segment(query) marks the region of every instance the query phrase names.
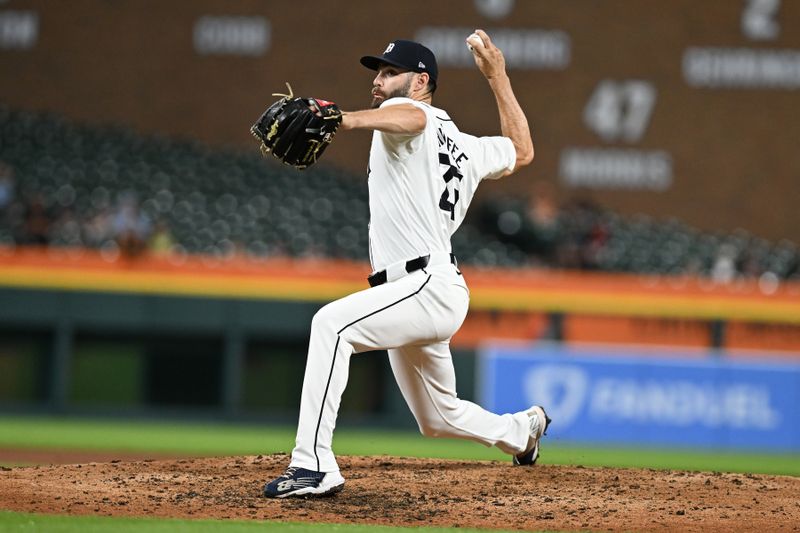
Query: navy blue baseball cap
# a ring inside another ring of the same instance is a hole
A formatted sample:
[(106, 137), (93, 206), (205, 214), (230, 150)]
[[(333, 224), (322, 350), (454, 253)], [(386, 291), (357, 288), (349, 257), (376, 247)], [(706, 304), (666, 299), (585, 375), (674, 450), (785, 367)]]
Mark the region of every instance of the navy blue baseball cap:
[(395, 40), (389, 44), (381, 56), (365, 56), (360, 59), (361, 64), (372, 70), (378, 70), (379, 65), (383, 63), (409, 70), (418, 73), (427, 72), (432, 80), (436, 83), (438, 75), (438, 68), (435, 56), (431, 50), (419, 43), (407, 40)]

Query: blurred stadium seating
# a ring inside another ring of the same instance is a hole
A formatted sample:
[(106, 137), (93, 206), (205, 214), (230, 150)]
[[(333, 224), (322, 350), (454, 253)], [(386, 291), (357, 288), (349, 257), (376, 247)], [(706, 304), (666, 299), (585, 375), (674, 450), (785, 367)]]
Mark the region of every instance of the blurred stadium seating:
[[(368, 211), (366, 188), (361, 181), (323, 164), (304, 172), (302, 176), (253, 154), (209, 150), (195, 142), (139, 136), (121, 127), (89, 127), (71, 123), (52, 114), (24, 112), (0, 108), (0, 159), (15, 171), (16, 200), (8, 205), (0, 227), (0, 242), (7, 245), (39, 242), (25, 228), (26, 215), (38, 200), (44, 205), (50, 224), (44, 240), (54, 246), (114, 247), (114, 219), (120, 205), (134, 198), (151, 225), (162, 220), (171, 236), (173, 251), (224, 255), (239, 251), (257, 256), (286, 255), (293, 257), (314, 256), (366, 259)], [(465, 229), (458, 238), (468, 261), (509, 264), (520, 263), (524, 258), (472, 228)]]
[[(294, 171), (250, 153), (208, 148), (194, 141), (139, 135), (123, 127), (76, 124), (56, 115), (0, 107), (0, 160), (4, 167), (5, 199), (0, 205), (0, 245), (42, 244), (115, 250), (127, 246), (122, 234), (129, 230), (141, 244), (176, 253), (227, 255), (242, 253), (255, 256), (326, 257), (367, 260), (368, 194), (362, 180), (323, 163), (297, 176)], [(790, 241), (771, 243), (740, 229), (730, 234), (703, 233), (676, 220), (660, 221), (644, 216), (626, 218), (595, 205), (577, 202), (557, 207), (544, 223), (531, 213), (531, 206), (517, 199), (497, 198), (487, 200), (453, 237), (454, 250), (462, 262), (478, 266), (524, 267), (533, 266), (667, 274), (695, 273), (724, 280), (733, 276), (799, 278), (800, 252)]]
[(658, 220), (643, 214), (631, 217), (625, 217), (587, 202), (577, 201), (558, 208), (554, 216), (544, 224), (538, 223), (532, 209), (522, 200), (503, 198), (485, 202), (480, 217), (481, 226), (497, 235), (500, 240), (523, 251), (523, 255), (549, 266), (606, 271), (674, 275), (687, 273), (713, 277), (722, 282), (729, 281), (738, 276), (748, 277), (773, 276), (779, 279), (799, 278), (800, 257), (797, 245), (787, 239), (774, 244), (741, 228), (728, 234), (703, 232), (674, 219)]

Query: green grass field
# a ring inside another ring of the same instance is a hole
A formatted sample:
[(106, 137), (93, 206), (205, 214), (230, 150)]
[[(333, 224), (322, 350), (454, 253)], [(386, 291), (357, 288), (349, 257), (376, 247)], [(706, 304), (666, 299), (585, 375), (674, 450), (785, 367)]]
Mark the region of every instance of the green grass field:
[[(155, 519), (141, 518), (117, 518), (82, 516), (67, 517), (5, 512), (0, 510), (0, 532), (94, 533), (105, 533), (111, 531), (115, 533), (213, 533), (247, 533), (256, 532), (321, 533), (330, 531), (345, 533), (408, 533), (412, 531), (422, 531), (426, 533), (473, 533), (487, 531), (478, 529), (428, 528), (408, 528), (368, 525), (311, 524), (257, 521), (239, 521)], [(505, 533), (501, 530), (492, 530), (492, 533)]]
[[(197, 456), (251, 455), (290, 451), (294, 443), (294, 428), (285, 426), (266, 426), (235, 424), (206, 424), (166, 422), (116, 421), (111, 420), (0, 416), (0, 447), (140, 452)], [(639, 449), (575, 446), (544, 438), (541, 463), (552, 464), (762, 473), (800, 476), (800, 454), (737, 453), (717, 451)], [(337, 428), (334, 447), (338, 455), (387, 455), (471, 460), (509, 460), (501, 451), (465, 441), (424, 438), (416, 432), (341, 428)]]
[[(121, 421), (90, 419), (0, 416), (0, 448), (110, 451), (201, 456), (251, 455), (291, 451), (295, 428), (237, 424), (210, 424), (163, 422)], [(542, 464), (552, 464), (761, 473), (800, 476), (800, 454), (735, 453), (714, 451), (667, 450), (585, 447), (567, 445), (551, 439), (543, 441)], [(388, 528), (295, 524), (267, 522), (158, 520), (87, 517), (54, 517), (0, 511), (0, 531), (53, 531), (57, 532), (90, 531), (136, 532), (151, 531), (185, 531), (191, 533), (210, 531), (234, 533), (259, 530), (264, 531), (317, 532), (323, 528), (350, 533), (365, 531), (408, 531), (410, 528)], [(399, 431), (352, 429), (344, 427), (337, 429), (334, 445), (338, 455), (387, 455), (475, 460), (509, 460), (501, 452), (464, 441), (430, 439), (413, 432)], [(426, 533), (468, 531), (463, 529), (422, 528)]]

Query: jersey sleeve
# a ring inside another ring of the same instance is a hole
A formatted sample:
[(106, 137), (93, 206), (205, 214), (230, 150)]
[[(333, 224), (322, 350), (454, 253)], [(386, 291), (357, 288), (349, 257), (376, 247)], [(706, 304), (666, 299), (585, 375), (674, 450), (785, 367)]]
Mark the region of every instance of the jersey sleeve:
[(464, 133), (465, 136), (473, 146), (472, 152), (474, 155), (473, 165), (480, 179), (497, 179), (503, 176), (507, 172), (512, 172), (516, 164), (516, 150), (511, 140), (507, 137), (499, 136), (475, 137)]

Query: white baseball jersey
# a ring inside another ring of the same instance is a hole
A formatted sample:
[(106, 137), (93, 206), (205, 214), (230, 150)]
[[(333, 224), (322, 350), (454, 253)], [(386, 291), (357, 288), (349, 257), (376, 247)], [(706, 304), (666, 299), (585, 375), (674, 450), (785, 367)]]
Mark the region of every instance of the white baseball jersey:
[(374, 131), (369, 159), (370, 257), (374, 271), (382, 270), (390, 264), (411, 259), (436, 251), (451, 252), (450, 238), (462, 222), (479, 183), (485, 178), (494, 179), (513, 169), (516, 161), (516, 152), (511, 140), (505, 137), (477, 137), (460, 132), (445, 110), (407, 98), (391, 98), (383, 103), (381, 107), (409, 103), (424, 111), (427, 118), (425, 130), (419, 135), (402, 135)]
[(387, 278), (387, 282), (331, 302), (317, 312), (312, 323), (295, 448), (292, 453), (291, 466), (332, 474), (339, 470), (331, 444), (341, 399), (347, 383), (351, 355), (385, 349), (398, 386), (424, 435), (467, 439), (514, 454), (527, 450), (531, 421), (525, 412), (497, 415), (457, 396), (449, 341), (464, 321), (469, 305), (469, 292), (460, 271), (450, 262), (450, 238), (463, 220), (480, 180), (498, 177), (515, 166), (516, 152), (509, 138), (495, 137), (479, 138), (460, 132), (445, 111), (407, 98), (391, 98), (383, 106), (410, 103), (425, 111), (428, 120), (424, 131), (416, 135), (397, 135), (375, 132), (370, 155), (369, 187), (371, 219), (369, 230), (372, 266), (377, 271), (429, 254), (431, 260), (424, 268)]

